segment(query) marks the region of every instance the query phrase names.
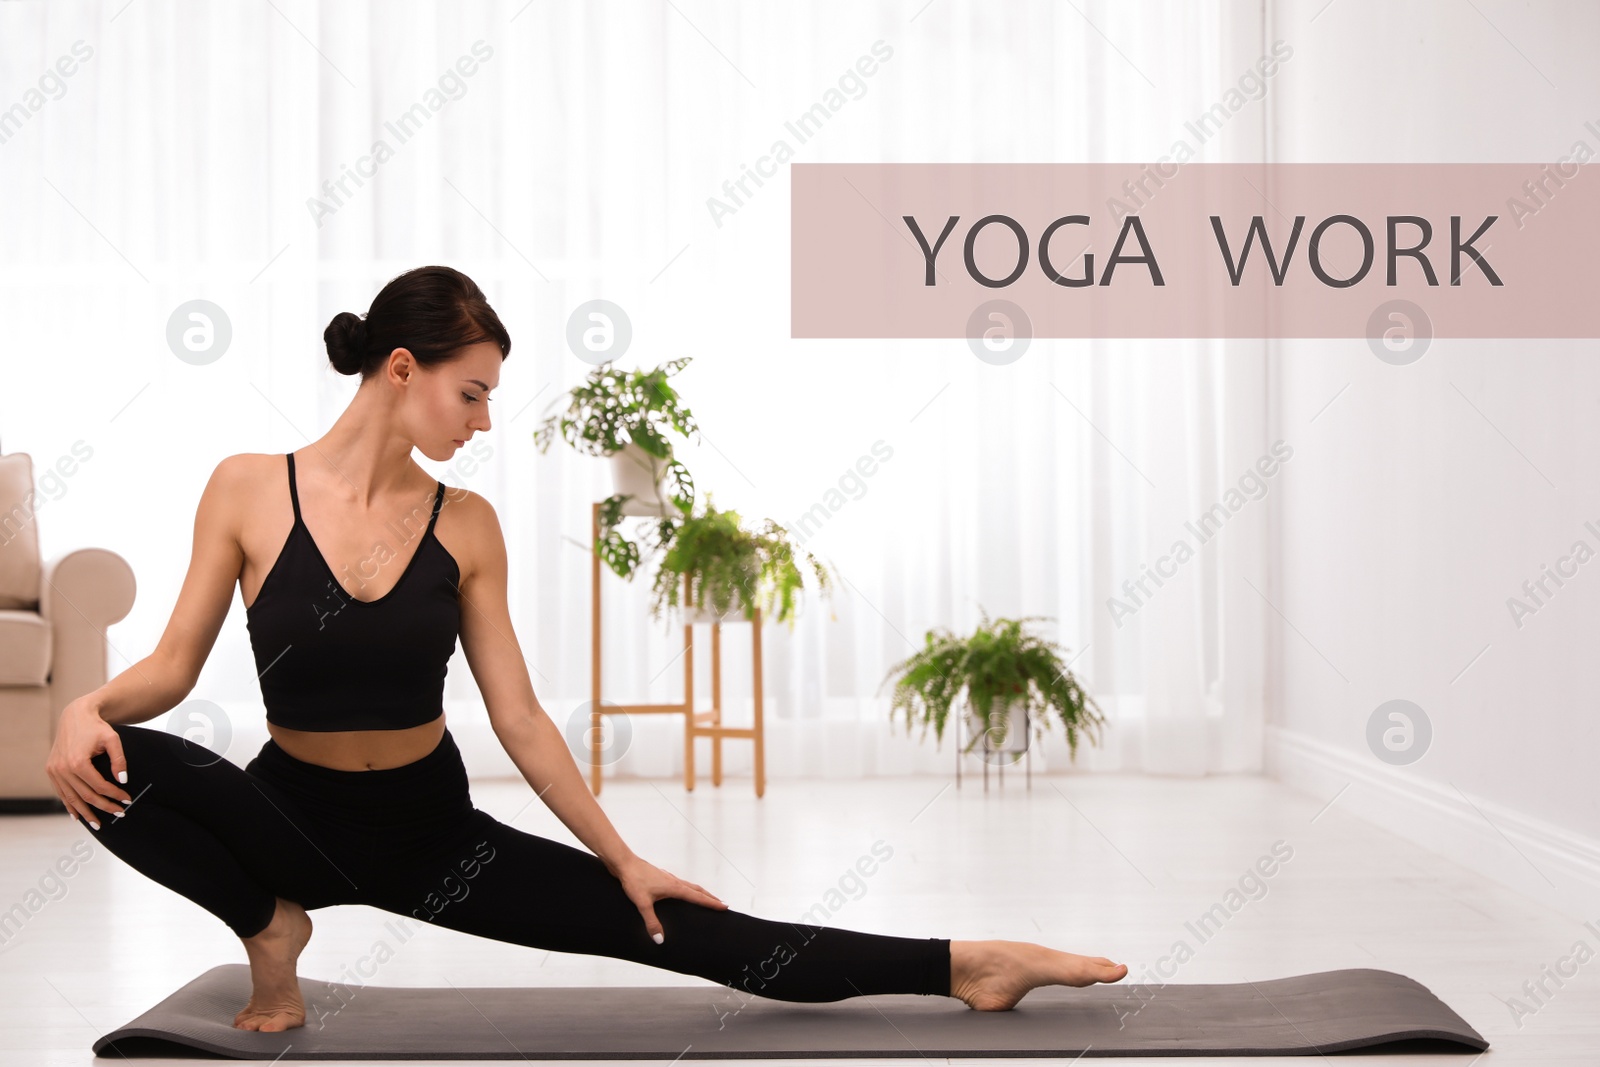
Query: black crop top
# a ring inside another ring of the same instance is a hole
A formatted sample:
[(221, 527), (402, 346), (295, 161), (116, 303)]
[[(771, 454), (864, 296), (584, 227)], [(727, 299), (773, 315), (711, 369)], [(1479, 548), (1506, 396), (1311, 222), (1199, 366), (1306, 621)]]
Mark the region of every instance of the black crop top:
[[(372, 602), (354, 598), (339, 582), (302, 521), (296, 486), (293, 453), (288, 453), (288, 480), (295, 521), (255, 600), (245, 613), (268, 722), (294, 729), (316, 731), (403, 729), (423, 724), (442, 714), (444, 678), (460, 632), (459, 566), (433, 533), (445, 489), (440, 481), (429, 520), (405, 570), (390, 592)], [(397, 553), (378, 561), (380, 569), (401, 560)]]

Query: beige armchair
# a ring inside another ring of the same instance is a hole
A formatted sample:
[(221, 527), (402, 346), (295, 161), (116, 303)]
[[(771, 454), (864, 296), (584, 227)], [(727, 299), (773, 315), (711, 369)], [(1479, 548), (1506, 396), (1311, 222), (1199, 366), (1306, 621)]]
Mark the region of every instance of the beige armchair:
[(0, 812), (63, 810), (44, 768), (60, 712), (70, 701), (103, 685), (108, 680), (106, 628), (125, 617), (134, 603), (136, 588), (133, 570), (119, 554), (100, 548), (73, 549), (42, 562), (37, 522), (39, 517), (31, 456), (25, 452), (0, 456)]

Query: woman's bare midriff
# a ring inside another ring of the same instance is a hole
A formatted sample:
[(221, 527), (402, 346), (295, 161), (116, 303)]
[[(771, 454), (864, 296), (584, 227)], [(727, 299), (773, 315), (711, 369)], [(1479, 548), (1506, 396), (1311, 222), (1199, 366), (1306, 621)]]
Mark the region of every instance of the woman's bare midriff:
[(352, 771), (389, 769), (417, 761), (431, 753), (443, 738), (446, 719), (442, 714), (435, 719), (415, 727), (392, 730), (330, 731), (329, 732), (296, 730), (269, 723), (268, 732), (285, 752), (296, 759), (338, 770)]

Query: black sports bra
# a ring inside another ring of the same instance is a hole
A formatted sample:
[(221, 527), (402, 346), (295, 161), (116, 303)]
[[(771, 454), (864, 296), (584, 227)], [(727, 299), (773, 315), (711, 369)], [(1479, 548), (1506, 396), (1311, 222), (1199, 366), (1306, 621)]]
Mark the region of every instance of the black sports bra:
[[(354, 598), (339, 582), (302, 520), (296, 487), (294, 456), (288, 453), (288, 479), (295, 523), (255, 598), (245, 613), (268, 722), (299, 730), (326, 731), (402, 729), (428, 723), (443, 713), (442, 697), (448, 662), (456, 647), (460, 620), (459, 565), (433, 534), (445, 490), (440, 481), (426, 528), (405, 570), (390, 592), (372, 602)], [(401, 558), (397, 553), (376, 561), (380, 569)], [(407, 519), (405, 535), (409, 542), (412, 526)]]

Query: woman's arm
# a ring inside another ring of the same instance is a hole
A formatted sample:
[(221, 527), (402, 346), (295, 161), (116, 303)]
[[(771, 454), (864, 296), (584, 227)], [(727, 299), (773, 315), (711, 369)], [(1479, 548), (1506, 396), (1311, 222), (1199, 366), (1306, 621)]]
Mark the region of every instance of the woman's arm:
[(633, 853), (610, 823), (584, 780), (563, 736), (536, 700), (524, 659), (512, 629), (507, 606), (507, 559), (503, 535), (493, 509), (484, 498), (463, 490), (452, 502), (464, 506), (461, 521), (453, 523), (466, 559), (456, 557), (461, 569), (461, 644), (488, 707), (492, 728), (525, 778), (560, 820), (601, 859), (641, 914), (647, 931), (658, 944), (664, 942), (664, 929), (652, 907), (657, 900), (671, 896), (716, 909), (728, 909), (728, 905), (703, 887), (661, 870)]
[(485, 701), (495, 735), (540, 798), (575, 835), (616, 874), (628, 860), (636, 858), (602, 810), (582, 776), (563, 735), (538, 702), (523, 655), (512, 628), (507, 603), (507, 556), (503, 536), (494, 508), (480, 495), (460, 491), (447, 495), (462, 517), (454, 526), (465, 558), (457, 558), (461, 571), (461, 645)]
[(140, 769), (128, 767), (119, 736), (111, 725), (143, 722), (172, 709), (192, 690), (227, 613), (243, 559), (237, 535), (240, 493), (249, 489), (249, 456), (225, 458), (214, 470), (197, 508), (191, 563), (171, 618), (154, 651), (98, 688), (69, 702), (59, 713), (45, 769), (66, 809), (99, 831), (98, 810), (122, 815), (121, 805), (133, 801), (127, 791), (103, 778), (90, 760), (105, 751), (113, 775), (125, 785)]
[(249, 490), (249, 455), (237, 455), (222, 460), (214, 470), (197, 505), (190, 565), (169, 621), (152, 654), (130, 666), (83, 699), (107, 723), (138, 723), (154, 718), (177, 706), (192, 690), (227, 615), (244, 560), (238, 537), (237, 506), (240, 492)]
[(613, 875), (618, 875), (628, 861), (637, 858), (605, 815), (583, 777), (560, 730), (535, 701), (530, 712), (517, 711), (513, 715), (490, 718), (497, 736), (521, 772), (544, 802), (579, 839), (604, 862)]

